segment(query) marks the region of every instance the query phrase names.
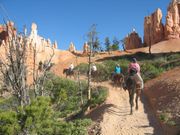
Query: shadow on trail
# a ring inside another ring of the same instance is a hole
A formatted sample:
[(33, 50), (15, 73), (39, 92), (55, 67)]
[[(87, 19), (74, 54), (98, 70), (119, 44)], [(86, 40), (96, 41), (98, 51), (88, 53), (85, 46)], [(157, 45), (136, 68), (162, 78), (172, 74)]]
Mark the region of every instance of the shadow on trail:
[(103, 115), (107, 110), (113, 106), (115, 105), (112, 104), (101, 104), (103, 105), (99, 106), (93, 110), (88, 114), (84, 117), (89, 118), (91, 118), (92, 121), (96, 121), (99, 122), (103, 120)]
[[(154, 128), (154, 134), (152, 135), (164, 135), (162, 128), (160, 125), (160, 124), (157, 119), (152, 109), (151, 108), (150, 103), (149, 103), (147, 98), (144, 94), (143, 91), (140, 99), (143, 104), (144, 109), (144, 113), (146, 113), (149, 121), (149, 126), (151, 126)], [(142, 126), (141, 127), (145, 128), (149, 127), (146, 125)], [(146, 135), (151, 135), (148, 133), (146, 133)]]
[(112, 109), (108, 109), (107, 112), (114, 115), (121, 116), (126, 116), (131, 115), (126, 111), (115, 111)]
[[(126, 116), (130, 115), (129, 112), (125, 111), (121, 111), (123, 110), (123, 107), (119, 107), (121, 108), (115, 106), (112, 104), (102, 104), (102, 105), (93, 110), (88, 114), (84, 117), (88, 118), (92, 118), (90, 119), (97, 122), (99, 122), (103, 120), (103, 114), (107, 112), (108, 113), (119, 116)], [(116, 109), (118, 111), (116, 111), (112, 109)]]

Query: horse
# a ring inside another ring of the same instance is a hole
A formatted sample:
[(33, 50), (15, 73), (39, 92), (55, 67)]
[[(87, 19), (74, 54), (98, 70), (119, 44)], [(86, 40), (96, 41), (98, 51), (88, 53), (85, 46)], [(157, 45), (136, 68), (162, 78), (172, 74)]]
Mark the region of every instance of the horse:
[(138, 110), (138, 99), (140, 96), (142, 88), (141, 90), (140, 85), (141, 87), (140, 83), (137, 83), (133, 77), (134, 76), (131, 76), (127, 77), (127, 78), (125, 82), (126, 83), (125, 86), (127, 87), (123, 88), (126, 90), (127, 89), (129, 94), (129, 98), (130, 108), (130, 112), (131, 116), (133, 113), (134, 99), (134, 94), (136, 94), (136, 100), (135, 98), (136, 106), (136, 110)]
[[(100, 71), (95, 71), (91, 70), (91, 77), (93, 82), (97, 82), (97, 83), (101, 80), (100, 76), (101, 78), (102, 74)], [(89, 70), (87, 73), (87, 77), (89, 74)]]
[(116, 75), (111, 75), (113, 76), (112, 79), (114, 86), (114, 87), (120, 85), (120, 87), (122, 87), (124, 82), (124, 75), (122, 74), (114, 74)]
[(70, 69), (66, 68), (64, 69), (63, 70), (63, 74), (66, 74), (66, 79), (69, 75), (70, 78), (73, 76), (75, 80), (77, 73), (75, 70), (70, 71)]

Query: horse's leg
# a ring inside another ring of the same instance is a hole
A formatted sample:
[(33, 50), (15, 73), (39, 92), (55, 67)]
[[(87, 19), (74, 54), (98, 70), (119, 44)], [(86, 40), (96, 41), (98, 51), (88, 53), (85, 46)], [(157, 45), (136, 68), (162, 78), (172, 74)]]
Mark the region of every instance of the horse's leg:
[(132, 92), (132, 90), (128, 90), (129, 94), (129, 98), (130, 108), (130, 115), (134, 114), (133, 113), (133, 102), (132, 95), (133, 97)]
[(120, 89), (122, 89), (122, 77), (121, 79), (120, 77), (119, 82)]
[(139, 98), (138, 92), (136, 92), (136, 110), (138, 110), (138, 96)]
[(115, 87), (115, 83), (116, 83), (114, 78), (113, 81), (113, 89)]
[(115, 86), (116, 90), (118, 86), (118, 80), (116, 80)]
[(75, 81), (77, 78), (75, 73), (73, 76)]
[(138, 98), (139, 98), (141, 93), (141, 89), (137, 89), (136, 92), (136, 110), (138, 110)]

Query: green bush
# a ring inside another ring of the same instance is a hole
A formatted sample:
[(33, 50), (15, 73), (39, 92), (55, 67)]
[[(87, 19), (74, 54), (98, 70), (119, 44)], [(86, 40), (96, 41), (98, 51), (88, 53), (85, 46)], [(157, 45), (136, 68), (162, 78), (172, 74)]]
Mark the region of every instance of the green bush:
[(41, 135), (83, 135), (87, 134), (87, 132), (86, 127), (90, 125), (91, 124), (91, 120), (87, 119), (80, 120), (80, 119), (75, 120), (71, 122), (59, 121), (53, 116), (55, 116), (50, 103), (50, 99), (47, 97), (37, 97), (37, 99), (33, 100), (30, 105), (27, 105), (23, 110), (20, 106), (17, 112), (9, 110), (8, 111), (0, 112), (0, 134), (7, 135), (13, 135), (22, 134), (27, 133), (25, 134), (36, 135), (34, 134)]
[(57, 135), (86, 135), (88, 134), (87, 131), (86, 127), (90, 125), (92, 121), (89, 119), (85, 119), (81, 120), (77, 120), (70, 122), (62, 122), (56, 123), (56, 125), (54, 127), (54, 134)]
[(99, 105), (105, 101), (108, 95), (108, 91), (106, 87), (102, 87), (100, 86), (92, 90), (92, 97), (90, 102), (90, 106), (93, 107), (97, 106), (98, 105)]
[(19, 107), (17, 112), (9, 110), (3, 111), (5, 112), (0, 112), (0, 133), (9, 135), (13, 135), (25, 132), (26, 130), (26, 133), (33, 134), (43, 135), (45, 134), (49, 135), (53, 134), (53, 130), (52, 125), (54, 123), (53, 120), (53, 112), (50, 106), (50, 102), (49, 98), (43, 97), (38, 97), (36, 100), (32, 101), (30, 105), (25, 106), (24, 109), (21, 107)]
[(159, 115), (159, 118), (162, 122), (171, 126), (175, 126), (176, 125), (175, 121), (172, 120), (172, 117), (170, 113), (164, 113), (166, 112), (162, 113)]
[[(58, 113), (62, 116), (68, 115), (68, 114), (73, 112), (73, 111), (81, 109), (80, 108), (80, 96), (78, 96), (80, 92), (80, 90), (78, 85), (79, 84), (71, 80), (65, 79), (59, 78), (61, 77), (53, 76), (53, 77), (51, 76), (47, 82), (45, 84), (45, 90), (50, 92), (47, 92), (51, 98), (52, 103), (54, 104), (55, 110), (59, 111), (62, 113)], [(81, 88), (83, 89), (84, 92), (85, 90), (85, 88)]]
[[(49, 94), (51, 98), (51, 100), (55, 110), (57, 111), (56, 116), (59, 117), (64, 118), (71, 115), (75, 114), (82, 111), (84, 108), (81, 106), (86, 106), (88, 101), (87, 98), (87, 83), (83, 82), (81, 82), (81, 88), (80, 90), (78, 82), (75, 82), (71, 80), (65, 79), (60, 78), (56, 76), (51, 76), (47, 82), (45, 86), (45, 90), (50, 91)], [(103, 87), (98, 87), (93, 90), (92, 91), (92, 99), (91, 106), (96, 106), (96, 105), (101, 103), (106, 99), (107, 95), (107, 89), (106, 89)], [(81, 103), (81, 92), (84, 103), (83, 105)], [(99, 69), (100, 68), (104, 68), (105, 67), (101, 67), (101, 65), (97, 65)], [(98, 94), (93, 94), (96, 92), (98, 92)]]
[(10, 111), (6, 111), (0, 112), (0, 134), (5, 135), (16, 135), (20, 132), (20, 128), (21, 129), (18, 121), (18, 117), (16, 112), (14, 111), (8, 110)]
[(88, 64), (84, 63), (82, 63), (80, 64), (74, 68), (77, 69), (78, 69), (80, 73), (80, 74), (87, 75), (88, 69)]
[(177, 54), (172, 54), (168, 56), (167, 57), (168, 62), (169, 61), (177, 59), (180, 59), (180, 53), (175, 53)]
[(28, 132), (28, 133), (32, 134), (45, 135), (43, 134), (49, 135), (53, 134), (53, 124), (54, 122), (53, 117), (53, 113), (54, 113), (50, 105), (50, 99), (46, 97), (37, 97), (37, 99), (33, 100), (30, 105), (26, 106), (23, 111), (21, 107), (20, 110), (21, 114), (20, 112), (19, 118), (22, 122), (21, 123), (21, 129), (23, 130), (27, 130)]
[(0, 110), (5, 110), (3, 111), (7, 110), (17, 107), (19, 103), (18, 104), (18, 99), (14, 96), (12, 96), (8, 98), (0, 98)]
[(161, 69), (163, 68), (156, 67), (150, 63), (144, 63), (141, 68), (142, 78), (143, 76), (144, 81), (146, 81), (156, 77), (165, 70)]

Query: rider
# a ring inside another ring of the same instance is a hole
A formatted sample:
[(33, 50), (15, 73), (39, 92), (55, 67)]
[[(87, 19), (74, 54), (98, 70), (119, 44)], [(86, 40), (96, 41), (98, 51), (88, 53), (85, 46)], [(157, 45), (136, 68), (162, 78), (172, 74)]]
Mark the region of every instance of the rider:
[(93, 62), (92, 67), (91, 69), (93, 73), (97, 71), (97, 68), (95, 64)]
[(121, 69), (119, 64), (116, 64), (115, 69), (114, 70), (115, 74), (121, 74)]
[(128, 71), (129, 75), (134, 77), (134, 78), (137, 84), (138, 81), (140, 84), (141, 89), (145, 88), (144, 87), (143, 79), (142, 78), (140, 72), (140, 66), (137, 62), (136, 58), (133, 58), (131, 63), (129, 64)]
[(121, 74), (121, 68), (119, 64), (116, 64), (115, 69), (114, 67), (114, 71), (112, 75), (112, 79), (114, 80), (114, 76), (118, 74)]
[(71, 63), (69, 67), (70, 68), (68, 68), (70, 73), (73, 71), (74, 67), (73, 63)]
[(93, 63), (91, 69), (91, 75), (94, 75), (92, 76), (96, 75), (97, 69), (96, 65)]

